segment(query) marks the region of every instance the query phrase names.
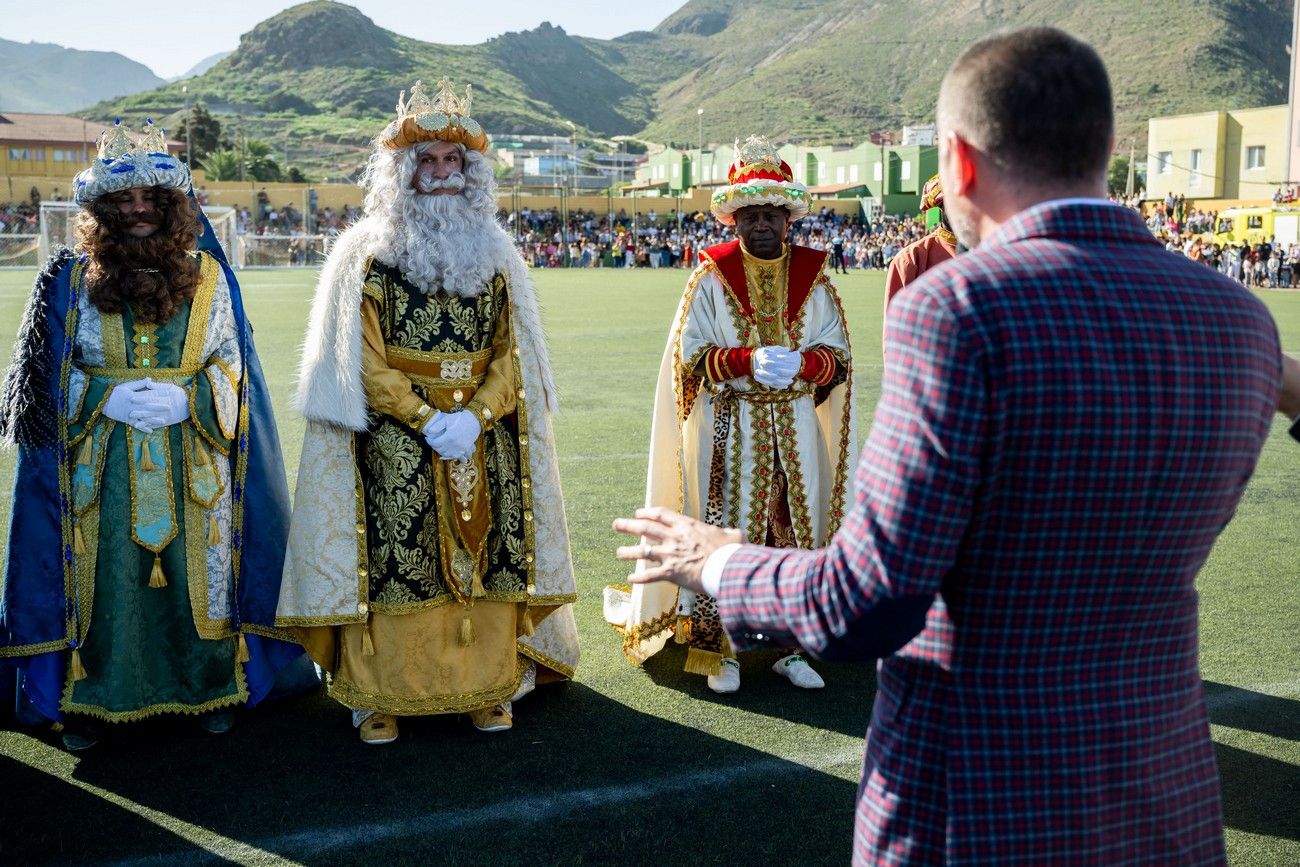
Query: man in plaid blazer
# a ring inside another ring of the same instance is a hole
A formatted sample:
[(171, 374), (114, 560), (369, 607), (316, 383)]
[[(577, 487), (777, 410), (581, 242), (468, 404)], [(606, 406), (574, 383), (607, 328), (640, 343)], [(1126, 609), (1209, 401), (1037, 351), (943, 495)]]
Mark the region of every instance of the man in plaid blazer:
[(1246, 487), (1278, 403), (1281, 362), (1276, 329), (1264, 305), (1231, 280), (1159, 248), (1137, 215), (1102, 200), (1113, 126), (1109, 79), (1095, 51), (1058, 30), (1035, 28), (995, 35), (969, 48), (946, 75), (939, 99), (940, 169), (952, 226), (971, 252), (939, 266), (900, 293), (888, 310), (884, 388), (858, 472), (858, 500), (829, 547), (811, 552), (736, 545), (737, 534), (657, 510), (614, 525), (645, 540), (618, 553), (660, 562), (637, 580), (670, 580), (717, 595), (723, 624), (737, 649), (797, 644), (818, 657), (861, 658), (902, 648), (882, 661), (858, 801), (854, 859), (863, 864), (1221, 864), (1225, 861), (1219, 788), (1198, 666), (1196, 575)]

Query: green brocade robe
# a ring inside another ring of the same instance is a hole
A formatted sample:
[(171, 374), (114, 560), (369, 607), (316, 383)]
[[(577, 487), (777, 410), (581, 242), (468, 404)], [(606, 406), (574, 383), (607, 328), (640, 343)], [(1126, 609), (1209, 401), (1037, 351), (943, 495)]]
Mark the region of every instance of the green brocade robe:
[[(226, 416), (238, 371), (219, 354), (202, 357), (210, 329), (223, 324), (221, 313), (229, 311), (229, 294), (214, 262), (204, 256), (200, 293), (160, 326), (138, 322), (131, 312), (83, 316), (77, 331), (72, 373), (84, 387), (73, 393), (68, 430), (76, 530), (78, 601), (85, 635), (67, 673), (61, 710), (113, 721), (133, 720), (162, 713), (202, 713), (244, 702), (248, 697), (236, 636), (226, 623), (207, 617), (209, 571), (229, 568), (229, 460), (234, 430), (233, 418), (222, 419), (217, 404), (226, 398)], [(147, 377), (180, 385), (190, 394), (191, 417), (147, 435), (106, 417), (101, 410), (115, 385)]]

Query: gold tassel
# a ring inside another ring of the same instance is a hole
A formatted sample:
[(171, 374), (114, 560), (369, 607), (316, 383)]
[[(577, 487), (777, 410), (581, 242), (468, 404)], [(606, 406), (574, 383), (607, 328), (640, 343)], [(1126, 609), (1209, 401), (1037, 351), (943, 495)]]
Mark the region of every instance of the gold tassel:
[(467, 610), (462, 621), (459, 639), (460, 646), (469, 646), (473, 644), (475, 639), (473, 627), (470, 612)]
[(149, 587), (156, 589), (169, 586), (162, 568), (160, 554), (156, 554), (155, 559), (148, 583)]
[(74, 648), (71, 652), (70, 664), (69, 662), (71, 678), (75, 681), (79, 681), (86, 678), (88, 675), (83, 665), (78, 648)]
[(472, 598), (481, 598), (486, 596), (486, 592), (482, 580), (481, 574), (476, 570), (472, 579), (471, 594)]
[(88, 434), (84, 438), (78, 454), (77, 464), (81, 466), (89, 466), (92, 464), (93, 450), (93, 436)]
[(237, 662), (242, 663), (246, 663), (250, 661), (250, 655), (247, 643), (244, 635), (241, 631), (238, 636)]
[(688, 673), (703, 675), (716, 675), (721, 672), (723, 654), (692, 647), (688, 649), (687, 659), (683, 669)]
[(80, 522), (74, 523), (74, 545), (73, 543), (74, 554), (80, 556), (85, 555), (86, 551), (84, 537)]
[(211, 459), (206, 449), (198, 438), (196, 437), (194, 441), (193, 452), (193, 461), (195, 466), (200, 467), (208, 467), (211, 463)]
[(690, 640), (690, 635), (691, 631), (690, 627), (691, 621), (689, 616), (679, 616), (674, 628), (674, 641), (678, 644), (688, 644)]
[(152, 460), (150, 447), (148, 442), (141, 443), (141, 457), (138, 466), (141, 471), (152, 471), (156, 470), (156, 466)]
[(219, 528), (215, 516), (210, 514), (209, 519), (207, 539), (207, 545), (212, 546), (220, 544), (221, 540)]
[(361, 650), (362, 654), (366, 656), (375, 656), (376, 652), (373, 641), (369, 619), (364, 627), (362, 635)]
[(525, 608), (522, 619), (521, 627), (523, 636), (530, 637), (535, 635), (536, 628), (530, 610)]

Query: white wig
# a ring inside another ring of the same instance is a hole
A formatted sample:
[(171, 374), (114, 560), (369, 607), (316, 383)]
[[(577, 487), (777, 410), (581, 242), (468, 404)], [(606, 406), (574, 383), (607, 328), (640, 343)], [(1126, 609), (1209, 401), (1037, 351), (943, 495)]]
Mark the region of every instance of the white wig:
[(367, 215), (377, 220), (379, 227), (374, 253), (375, 257), (398, 268), (412, 284), (429, 294), (440, 292), (471, 298), (481, 293), (502, 264), (502, 255), (516, 255), (508, 237), (497, 223), (496, 183), (492, 168), (485, 155), (456, 143), (464, 164), (464, 188), (456, 195), (430, 195), (417, 192), (412, 183), (421, 157), (435, 142), (424, 142), (402, 149), (375, 147), (362, 180)]

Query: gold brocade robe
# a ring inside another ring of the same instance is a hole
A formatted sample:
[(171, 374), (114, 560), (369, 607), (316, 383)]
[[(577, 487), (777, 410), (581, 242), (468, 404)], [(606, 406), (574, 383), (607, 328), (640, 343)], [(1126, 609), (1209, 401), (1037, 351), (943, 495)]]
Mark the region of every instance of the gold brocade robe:
[[(495, 705), (517, 691), (524, 660), (517, 654), (516, 637), (531, 630), (550, 609), (528, 610), (535, 551), (530, 510), (524, 507), (529, 480), (519, 379), (510, 324), (507, 280), (497, 275), (476, 298), (426, 294), (409, 284), (396, 269), (373, 261), (367, 269), (361, 305), (362, 377), (370, 410), (370, 429), (353, 437), (360, 490), (358, 532), (364, 532), (369, 611), (365, 624), (307, 628), (303, 637), (314, 658), (332, 674), (331, 694), (351, 707), (395, 714), (459, 712)], [(467, 462), (443, 461), (428, 447), (421, 431), (433, 410), (475, 413), (483, 427), (472, 458)]]

